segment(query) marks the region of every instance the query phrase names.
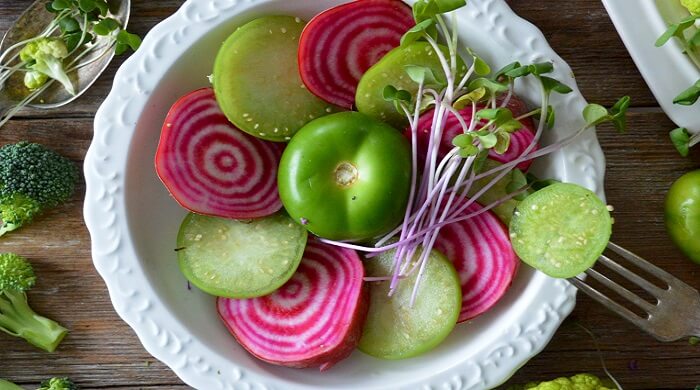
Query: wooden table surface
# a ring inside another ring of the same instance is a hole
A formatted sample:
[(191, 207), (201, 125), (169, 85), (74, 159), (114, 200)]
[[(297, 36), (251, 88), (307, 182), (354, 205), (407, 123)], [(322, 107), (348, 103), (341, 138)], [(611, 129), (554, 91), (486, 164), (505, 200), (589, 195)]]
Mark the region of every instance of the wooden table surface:
[[(607, 126), (599, 127), (598, 134), (607, 158), (607, 201), (615, 207), (614, 241), (657, 263), (695, 287), (700, 287), (700, 267), (685, 259), (669, 240), (663, 225), (663, 199), (671, 183), (683, 173), (700, 166), (700, 147), (688, 158), (681, 158), (668, 141), (667, 132), (674, 126), (661, 110), (635, 67), (599, 0), (569, 0), (565, 2), (522, 0), (511, 0), (510, 5), (522, 16), (541, 28), (553, 47), (573, 68), (580, 88), (588, 100), (610, 106), (618, 96), (631, 95), (633, 104), (629, 118), (629, 133), (620, 136)], [(93, 268), (90, 255), (90, 240), (82, 218), (84, 187), (82, 183), (77, 194), (70, 203), (52, 212), (33, 225), (0, 239), (0, 251), (15, 251), (32, 259), (39, 277), (38, 285), (29, 295), (35, 309), (67, 326), (72, 331), (55, 354), (42, 353), (18, 339), (0, 333), (0, 376), (32, 389), (43, 379), (54, 376), (70, 376), (83, 388), (137, 389), (178, 389), (187, 388), (169, 369), (146, 353), (133, 332), (114, 312), (105, 285)], [(700, 384), (700, 346), (692, 346), (686, 341), (664, 344), (656, 341), (585, 297), (580, 295), (576, 308), (543, 352), (526, 364), (508, 384), (588, 372), (602, 375), (600, 356), (625, 389), (688, 389)], [(93, 116), (110, 88), (114, 73), (123, 60), (119, 58), (84, 96), (66, 107), (51, 111), (24, 111), (0, 130), (0, 145), (21, 140), (29, 140), (46, 144), (80, 164), (91, 141)], [(134, 0), (130, 30), (142, 35), (181, 6), (181, 0)], [(0, 0), (0, 32), (5, 30), (31, 0)], [(595, 334), (601, 353), (596, 350), (593, 340), (580, 326), (585, 327)]]

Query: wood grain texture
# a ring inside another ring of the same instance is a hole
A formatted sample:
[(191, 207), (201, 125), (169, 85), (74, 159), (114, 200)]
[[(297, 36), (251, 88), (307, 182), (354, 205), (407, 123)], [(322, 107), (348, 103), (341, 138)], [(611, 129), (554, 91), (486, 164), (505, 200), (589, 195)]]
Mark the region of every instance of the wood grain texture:
[[(620, 136), (608, 127), (601, 127), (598, 134), (607, 158), (607, 201), (615, 207), (614, 241), (655, 262), (694, 286), (700, 287), (700, 267), (689, 262), (673, 246), (665, 232), (662, 212), (665, 193), (673, 181), (683, 173), (700, 166), (700, 149), (694, 151), (690, 158), (680, 158), (667, 140), (667, 132), (674, 126), (660, 110), (622, 44), (599, 0), (570, 0), (566, 2), (511, 0), (510, 5), (522, 16), (541, 28), (557, 52), (572, 66), (580, 88), (589, 100), (609, 105), (618, 96), (629, 94), (634, 99), (629, 133)], [(0, 334), (0, 375), (31, 389), (48, 376), (68, 375), (85, 389), (187, 389), (168, 368), (154, 359), (145, 351), (132, 331), (113, 311), (105, 285), (91, 265), (90, 241), (82, 219), (83, 184), (77, 194), (67, 205), (53, 211), (31, 226), (0, 240), (0, 251), (16, 251), (30, 258), (36, 266), (40, 284), (29, 294), (32, 304), (38, 312), (54, 318), (72, 330), (56, 354), (44, 354), (19, 340)], [(600, 355), (625, 389), (688, 389), (700, 384), (700, 347), (692, 347), (684, 341), (662, 345), (581, 295), (575, 310), (543, 352), (518, 371), (508, 384), (547, 379), (588, 371), (601, 375)], [(123, 59), (115, 61), (89, 92), (69, 106), (53, 111), (41, 112), (26, 110), (0, 130), (0, 145), (25, 139), (46, 144), (81, 164), (92, 136), (92, 117), (109, 90), (114, 73)], [(158, 22), (176, 10), (181, 0), (151, 1), (135, 0), (132, 9), (131, 30), (143, 35)], [(0, 0), (0, 33), (29, 4), (30, 0)], [(593, 341), (580, 326), (590, 329), (596, 336), (601, 352), (597, 352)]]

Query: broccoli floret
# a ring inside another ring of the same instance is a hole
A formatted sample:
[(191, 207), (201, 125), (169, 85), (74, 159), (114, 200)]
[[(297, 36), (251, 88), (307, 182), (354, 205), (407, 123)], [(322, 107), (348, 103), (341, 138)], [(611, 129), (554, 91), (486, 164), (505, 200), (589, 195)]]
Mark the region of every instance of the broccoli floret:
[(13, 253), (1, 253), (0, 258), (0, 330), (16, 337), (21, 337), (33, 345), (49, 352), (53, 352), (66, 334), (67, 330), (56, 322), (35, 313), (28, 304), (26, 292), (34, 286), (36, 279), (32, 266), (25, 258)]
[(549, 381), (538, 383), (529, 383), (523, 386), (514, 386), (509, 388), (509, 390), (614, 390), (617, 388), (606, 381), (604, 381), (591, 374), (584, 373), (575, 375), (569, 378), (559, 378)]
[(39, 144), (24, 142), (9, 144), (0, 148), (0, 236), (8, 232), (15, 230), (32, 221), (34, 217), (46, 210), (60, 205), (72, 196), (78, 177), (78, 173), (75, 166), (70, 160)]
[(0, 389), (5, 390), (24, 390), (24, 389), (17, 385), (9, 381), (2, 379), (0, 379)]
[(64, 377), (62, 378), (54, 378), (47, 380), (45, 380), (37, 390), (76, 390), (79, 388), (69, 379)]
[(696, 15), (700, 15), (700, 0), (681, 0), (681, 4), (687, 8), (692, 14)]
[[(19, 54), (22, 61), (28, 63), (27, 67), (32, 71), (43, 74), (49, 78), (59, 81), (70, 94), (75, 95), (76, 93), (75, 88), (65, 70), (63, 61), (69, 54), (63, 39), (47, 37), (34, 40), (26, 44)], [(40, 79), (25, 76), (25, 85), (30, 89), (36, 89), (45, 83), (46, 79), (39, 83)]]

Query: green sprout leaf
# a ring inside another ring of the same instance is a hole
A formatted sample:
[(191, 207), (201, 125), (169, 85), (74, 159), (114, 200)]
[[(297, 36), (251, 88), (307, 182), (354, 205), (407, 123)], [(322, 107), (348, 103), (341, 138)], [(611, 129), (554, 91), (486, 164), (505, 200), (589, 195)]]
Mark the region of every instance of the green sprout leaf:
[(549, 128), (553, 128), (555, 123), (556, 115), (555, 110), (553, 106), (549, 105), (548, 107), (546, 119), (546, 124)]
[(556, 92), (562, 94), (567, 94), (573, 91), (571, 88), (555, 79), (544, 76), (540, 77), (542, 85), (546, 92)]
[(543, 74), (549, 73), (553, 71), (553, 64), (550, 62), (546, 62), (542, 63), (537, 63), (529, 65), (525, 65), (517, 67), (514, 67), (504, 72), (504, 75), (514, 79), (514, 78), (523, 77), (531, 74), (539, 76)]
[[(120, 30), (116, 37), (117, 46), (120, 44), (128, 46), (132, 51), (136, 51), (140, 47), (141, 39), (138, 35), (130, 33), (125, 30)], [(115, 54), (119, 55), (124, 52), (118, 52)]]
[(468, 90), (471, 91), (475, 90), (479, 88), (483, 88), (492, 94), (497, 94), (505, 92), (509, 89), (507, 84), (500, 83), (496, 81), (486, 78), (477, 78), (471, 81), (468, 86)]
[(497, 143), (498, 140), (496, 136), (493, 132), (489, 132), (486, 134), (477, 136), (481, 145), (482, 145), (484, 149), (490, 149), (494, 147)]
[(690, 140), (691, 136), (686, 128), (677, 128), (668, 133), (672, 143), (681, 156), (686, 157), (689, 155), (690, 144)]
[(467, 51), (473, 59), (474, 72), (479, 76), (483, 76), (487, 75), (491, 73), (491, 69), (489, 65), (481, 58), (477, 55), (475, 53), (472, 49), (467, 47)]
[(438, 80), (431, 68), (423, 66), (413, 65), (406, 65), (404, 68), (409, 77), (415, 82), (419, 84), (430, 85), (436, 85), (441, 86), (445, 83), (439, 80)]
[(458, 153), (460, 157), (465, 158), (467, 158), (473, 156), (477, 156), (479, 152), (479, 148), (473, 145), (468, 145), (463, 148), (460, 148)]
[(446, 13), (451, 12), (460, 8), (466, 5), (466, 0), (433, 0), (436, 4), (440, 13)]
[(468, 93), (459, 97), (453, 104), (453, 107), (458, 110), (462, 109), (473, 103), (477, 103), (482, 100), (485, 96), (487, 91), (485, 87), (479, 87)]
[(688, 105), (686, 106), (692, 105), (696, 103), (700, 97), (700, 80), (698, 80), (689, 88), (684, 91), (674, 98), (673, 103), (681, 105)]
[(468, 147), (469, 145), (473, 145), (474, 137), (472, 134), (465, 133), (457, 135), (453, 138), (452, 142), (453, 146), (457, 147), (462, 148)]
[(509, 148), (511, 139), (510, 133), (501, 131), (495, 133), (497, 138), (497, 142), (493, 149), (497, 153), (502, 155), (507, 152)]
[[(529, 184), (525, 175), (521, 170), (516, 168), (512, 170), (511, 174), (511, 178), (510, 182), (506, 186), (506, 193), (512, 193), (516, 192)], [(520, 201), (527, 197), (527, 192), (524, 192), (513, 198)]]
[(413, 12), (414, 18), (417, 24), (418, 24), (426, 20), (431, 19), (441, 11), (435, 1), (427, 0), (418, 0), (413, 6)]
[(51, 8), (54, 10), (60, 11), (66, 9), (70, 9), (71, 5), (69, 0), (54, 0), (51, 4)]
[(406, 32), (401, 38), (400, 42), (400, 46), (405, 46), (414, 42), (424, 37), (424, 35), (429, 34), (429, 29), (434, 26), (434, 19), (425, 19), (417, 24)]
[(76, 32), (65, 35), (63, 39), (66, 45), (68, 51), (70, 52), (77, 48), (80, 44), (90, 42), (94, 38), (90, 33), (86, 33), (83, 42), (80, 41), (83, 36), (81, 31), (76, 31)]
[(109, 6), (106, 0), (95, 0), (95, 4), (101, 16), (106, 16), (109, 11)]
[(86, 13), (90, 13), (96, 9), (97, 9), (97, 5), (95, 0), (79, 0), (78, 2), (78, 6), (82, 11)]
[(523, 126), (521, 122), (515, 119), (509, 119), (511, 120), (507, 120), (502, 123), (497, 124), (497, 130), (500, 130), (506, 133), (512, 133), (522, 128), (522, 126)]
[(589, 126), (594, 126), (606, 122), (612, 122), (617, 131), (622, 133), (626, 131), (626, 116), (627, 110), (630, 104), (630, 96), (624, 96), (613, 105), (609, 111), (603, 106), (596, 104), (588, 104), (583, 111), (583, 118)]
[(664, 46), (669, 40), (675, 36), (682, 40), (685, 40), (684, 32), (689, 28), (694, 25), (696, 19), (700, 19), (700, 15), (696, 16), (691, 16), (683, 20), (678, 23), (670, 25), (666, 31), (659, 37), (655, 43), (656, 47)]
[(502, 79), (508, 78), (510, 77), (505, 74), (517, 68), (518, 68), (522, 67), (520, 63), (516, 61), (505, 66), (499, 70), (498, 70), (494, 76), (494, 79), (498, 81), (505, 81)]
[(591, 103), (586, 106), (583, 111), (583, 117), (586, 122), (589, 126), (594, 126), (611, 119), (611, 117), (608, 112), (606, 108), (602, 106), (597, 104)]
[(75, 18), (69, 17), (65, 17), (58, 20), (58, 25), (60, 29), (63, 33), (70, 33), (80, 31), (81, 27), (79, 23)]
[(109, 18), (105, 18), (100, 21), (93, 26), (93, 31), (98, 35), (104, 36), (109, 35), (113, 31), (120, 28), (120, 24), (115, 19)]

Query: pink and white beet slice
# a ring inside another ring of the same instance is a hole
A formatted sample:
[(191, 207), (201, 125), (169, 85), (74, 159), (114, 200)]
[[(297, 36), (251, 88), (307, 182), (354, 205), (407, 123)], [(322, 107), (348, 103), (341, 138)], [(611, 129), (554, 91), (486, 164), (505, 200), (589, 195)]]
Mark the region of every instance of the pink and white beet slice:
[[(462, 322), (474, 318), (490, 309), (500, 300), (510, 286), (519, 266), (519, 260), (512, 247), (507, 229), (491, 211), (485, 211), (472, 218), (442, 227), (434, 247), (452, 261), (459, 275), (462, 288), (462, 307), (458, 322)], [(464, 214), (476, 213), (483, 208), (474, 202), (465, 210)]]
[(282, 151), (280, 145), (253, 137), (237, 129), (219, 109), (212, 89), (204, 88), (189, 93), (178, 100), (171, 108), (164, 122), (155, 159), (157, 174), (175, 200), (186, 209), (199, 214), (239, 219), (255, 218), (270, 215), (281, 209), (282, 205), (277, 188), (277, 168)]
[(257, 298), (238, 300), (219, 297), (217, 304), (219, 315), (229, 330), (243, 347), (259, 359), (273, 364), (297, 368), (318, 366), (323, 371), (350, 355), (359, 342), (368, 307), (368, 294), (363, 282), (364, 269), (360, 259), (355, 251), (310, 240), (295, 275), (277, 291), (269, 295)]
[(298, 60), (301, 77), (308, 90), (329, 103), (348, 109), (353, 107), (356, 89), (360, 79), (367, 69), (376, 63), (389, 51), (399, 45), (402, 35), (415, 25), (411, 8), (399, 0), (357, 0), (331, 8), (315, 16), (304, 29), (300, 38)]

